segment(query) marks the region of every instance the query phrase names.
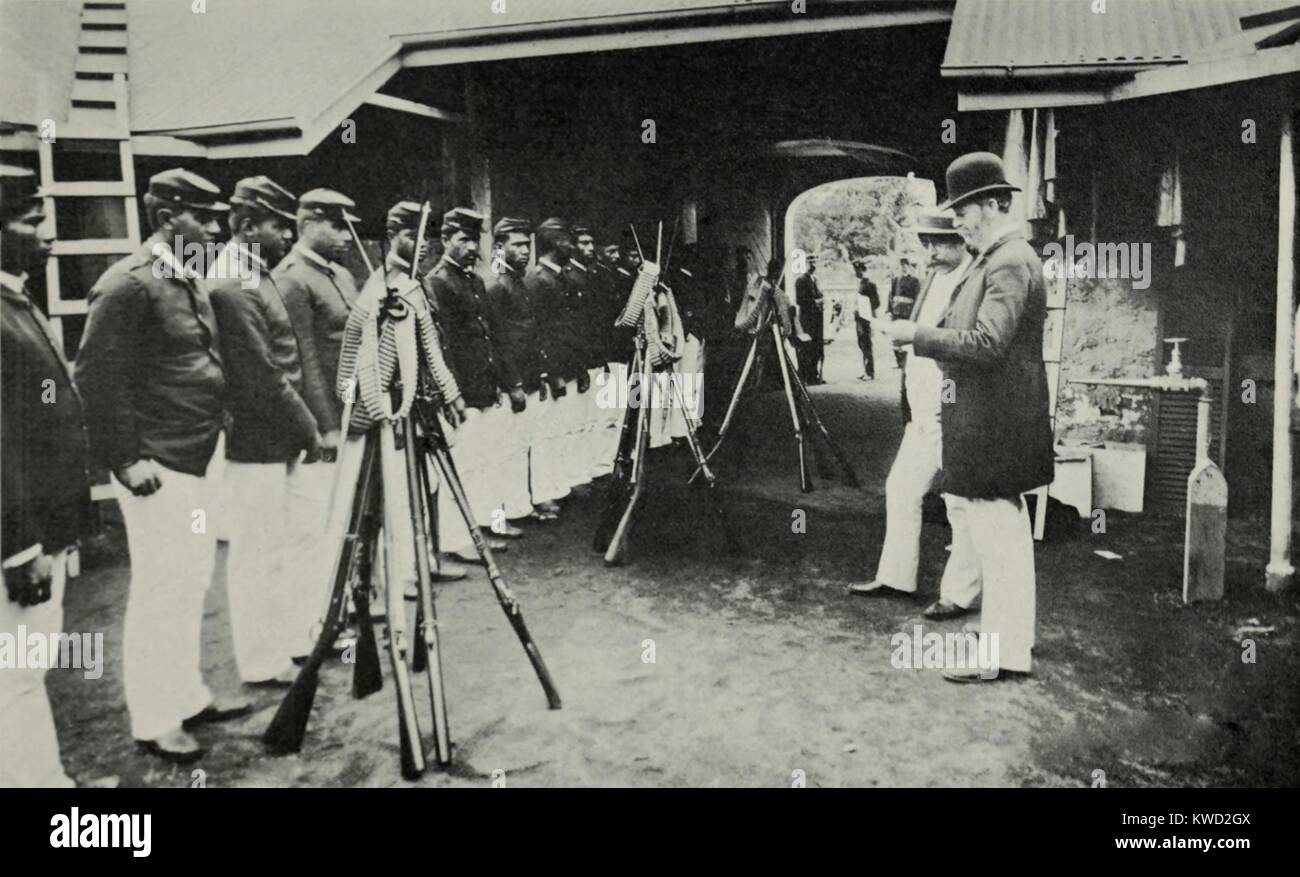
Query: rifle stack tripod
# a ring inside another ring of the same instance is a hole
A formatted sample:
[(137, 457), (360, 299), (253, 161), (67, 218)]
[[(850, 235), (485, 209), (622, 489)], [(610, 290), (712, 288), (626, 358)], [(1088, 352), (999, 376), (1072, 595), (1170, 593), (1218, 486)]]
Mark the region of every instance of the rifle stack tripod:
[[(625, 563), (629, 535), (635, 509), (643, 491), (651, 430), (651, 414), (658, 405), (677, 405), (683, 418), (688, 446), (710, 492), (712, 508), (724, 536), (731, 537), (722, 506), (713, 492), (716, 483), (698, 439), (698, 426), (671, 365), (681, 352), (667, 349), (660, 335), (658, 312), (661, 294), (670, 315), (675, 309), (671, 291), (661, 283), (662, 227), (661, 221), (654, 263), (642, 260), (638, 275), (617, 325), (635, 329), (634, 351), (628, 371), (628, 403), (625, 407), (620, 430), (620, 439), (606, 496), (606, 502), (593, 542), (593, 550), (603, 553), (606, 565), (615, 566)], [(668, 380), (659, 383), (668, 387), (669, 399), (659, 399), (656, 390), (655, 369)]]
[[(847, 457), (826, 428), (786, 346), (775, 310), (782, 304), (775, 299), (775, 290), (784, 276), (784, 269), (770, 288), (765, 285), (764, 301), (760, 302), (761, 316), (714, 445), (691, 478), (692, 483), (700, 474), (713, 482), (705, 464), (717, 454), (734, 422), (747, 389), (760, 387), (767, 358), (774, 349), (796, 445), (801, 491), (810, 492), (813, 486), (807, 462), (807, 435), (811, 426), (829, 449), (839, 465), (844, 483), (855, 488), (861, 485)], [(827, 468), (823, 461), (822, 474), (826, 476)]]
[[(390, 411), (340, 454), (330, 518), (343, 508), (348, 508), (346, 532), (336, 549), (329, 601), (314, 648), (263, 735), (263, 743), (274, 753), (296, 752), (301, 748), (321, 668), (346, 621), (349, 589), (359, 625), (352, 696), (365, 697), (383, 687), (370, 607), (372, 566), (383, 535), (386, 644), (396, 688), (402, 776), (416, 779), (427, 769), (410, 672), (424, 673), (428, 681), (436, 762), (443, 767), (451, 762), (451, 745), (440, 653), (440, 644), (431, 577), (437, 563), (431, 535), (437, 503), (428, 463), (435, 465), (442, 488), (451, 490), (500, 604), (534, 667), (551, 709), (560, 709), (561, 697), (525, 624), (519, 603), (505, 583), (473, 513), (457, 471), (438, 414), (438, 395), (427, 363), (418, 355), (413, 332), (407, 345), (397, 341), (391, 385), (381, 389), (391, 397)], [(417, 316), (390, 285), (377, 315), (380, 338)], [(413, 559), (416, 581), (417, 607), (414, 647), (408, 642), (404, 586)], [(428, 203), (423, 205), (410, 276), (415, 278), (429, 213)], [(353, 403), (345, 403), (342, 432), (346, 436)], [(394, 348), (379, 344), (381, 362)], [(415, 557), (403, 556), (413, 548)]]

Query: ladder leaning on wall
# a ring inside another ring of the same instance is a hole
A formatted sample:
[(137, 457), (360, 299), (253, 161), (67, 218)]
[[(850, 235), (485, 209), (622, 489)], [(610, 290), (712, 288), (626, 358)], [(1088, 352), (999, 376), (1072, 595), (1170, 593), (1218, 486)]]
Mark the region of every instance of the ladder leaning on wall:
[[(39, 169), (47, 221), (57, 239), (61, 214), (69, 227), (74, 216), (82, 216), (87, 199), (122, 199), (123, 236), (56, 240), (46, 268), (47, 312), (57, 338), (70, 358), (75, 354), (65, 334), (65, 319), (87, 315), (87, 299), (63, 296), (77, 258), (89, 256), (125, 256), (140, 246), (141, 238), (128, 110), (127, 13), (125, 3), (86, 3), (82, 5), (70, 109), (67, 121), (59, 125), (47, 120), (39, 132)], [(116, 147), (118, 179), (88, 180), (59, 180), (55, 168), (64, 163), (57, 159), (82, 151), (103, 153)], [(95, 501), (114, 497), (109, 484), (97, 484), (91, 490)]]

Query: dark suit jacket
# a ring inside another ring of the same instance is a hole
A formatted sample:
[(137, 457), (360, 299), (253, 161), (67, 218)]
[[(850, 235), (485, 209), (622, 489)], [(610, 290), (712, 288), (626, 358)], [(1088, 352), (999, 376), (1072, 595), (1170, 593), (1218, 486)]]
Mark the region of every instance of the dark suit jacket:
[(6, 558), (40, 543), (46, 553), (54, 553), (74, 543), (82, 533), (90, 500), (87, 471), (88, 455), (81, 400), (72, 380), (72, 371), (59, 350), (48, 323), (23, 291), (0, 286), (0, 353), (3, 363), (0, 373), (0, 444), (2, 517), (0, 521), (0, 554)]
[(945, 379), (953, 381), (954, 400), (941, 406), (943, 445), (943, 490), (967, 498), (1011, 498), (1053, 480), (1054, 458), (1045, 367), (1042, 361), (1042, 333), (1047, 304), (1042, 262), (1019, 230), (1008, 230), (973, 262), (938, 327), (918, 326), (913, 345), (915, 353), (938, 360)]

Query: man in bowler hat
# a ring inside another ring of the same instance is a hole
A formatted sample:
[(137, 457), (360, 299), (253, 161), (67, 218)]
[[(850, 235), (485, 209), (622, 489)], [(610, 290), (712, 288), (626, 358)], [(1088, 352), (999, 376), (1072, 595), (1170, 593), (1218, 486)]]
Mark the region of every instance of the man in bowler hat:
[(947, 207), (955, 211), (955, 226), (976, 257), (939, 323), (930, 327), (911, 320), (894, 320), (882, 328), (896, 346), (912, 343), (914, 355), (935, 359), (952, 391), (941, 403), (943, 489), (953, 536), (949, 565), (963, 571), (960, 579), (977, 574), (984, 584), (980, 635), (996, 636), (999, 675), (977, 668), (948, 668), (944, 678), (956, 682), (982, 682), (1030, 672), (1035, 622), (1035, 575), (1031, 526), (1022, 494), (1053, 480), (1054, 463), (1045, 368), (1041, 357), (1046, 298), (1042, 263), (1011, 214), (1012, 193), (1020, 190), (1007, 181), (1001, 160), (991, 153), (970, 153), (955, 160), (946, 171)]

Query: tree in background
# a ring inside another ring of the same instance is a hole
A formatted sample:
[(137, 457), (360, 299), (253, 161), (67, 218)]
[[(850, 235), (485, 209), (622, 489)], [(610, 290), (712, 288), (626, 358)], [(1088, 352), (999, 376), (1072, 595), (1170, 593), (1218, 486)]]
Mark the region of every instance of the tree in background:
[(872, 177), (838, 181), (822, 185), (804, 194), (797, 203), (794, 227), (795, 247), (843, 262), (882, 256), (891, 259), (902, 253), (919, 249), (919, 243), (902, 227), (918, 207), (932, 207), (935, 203), (935, 189), (931, 181), (905, 177)]

